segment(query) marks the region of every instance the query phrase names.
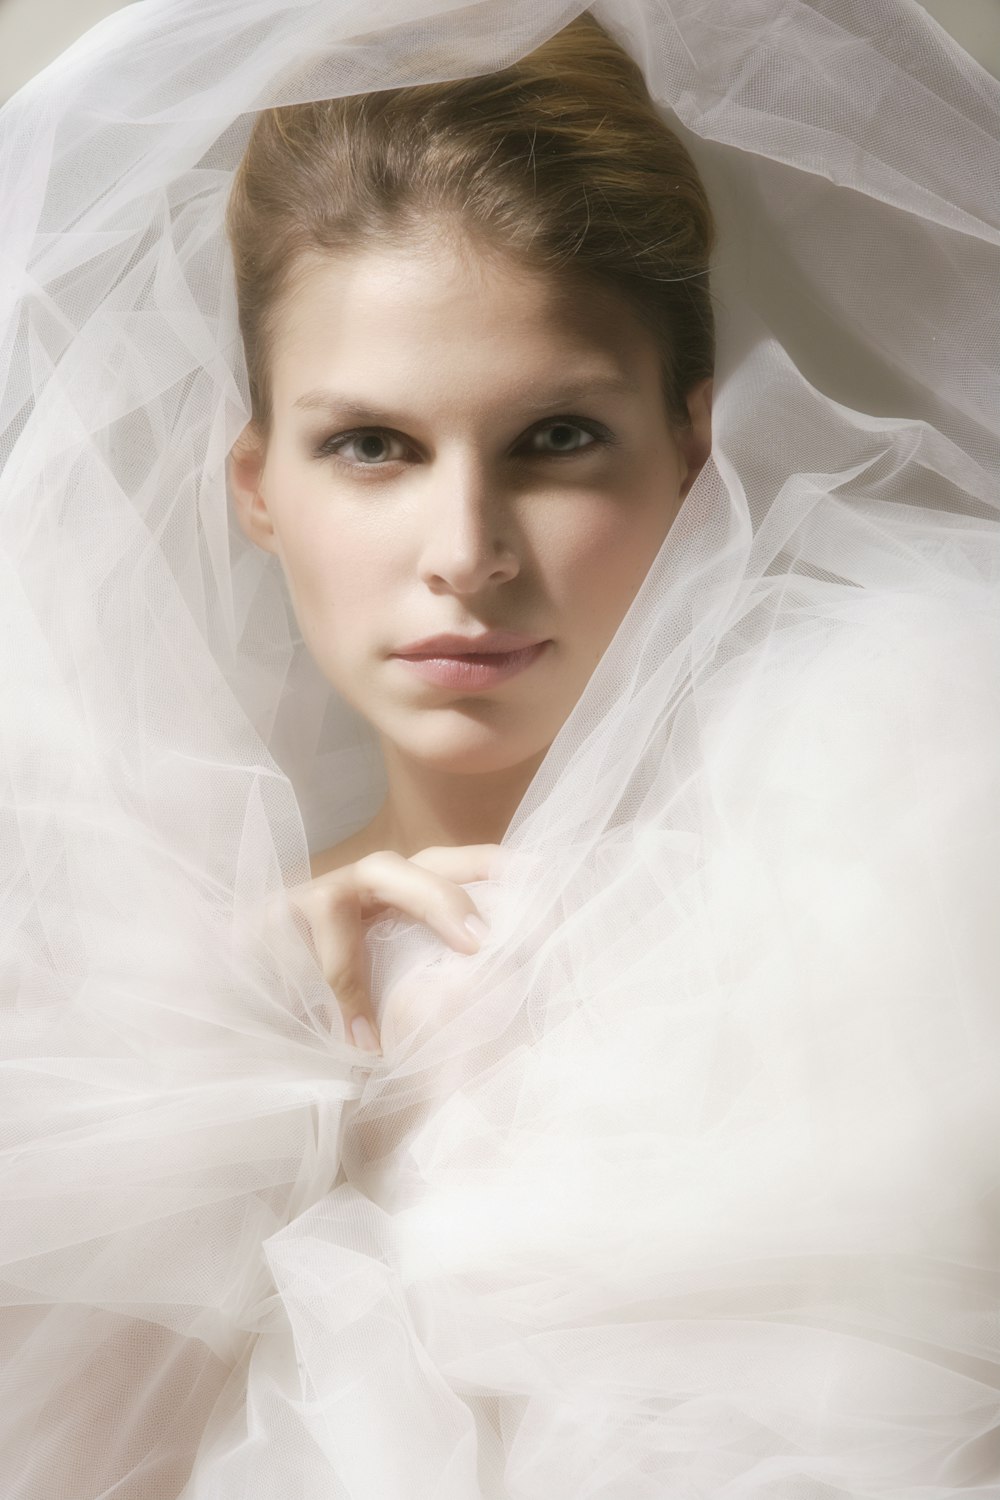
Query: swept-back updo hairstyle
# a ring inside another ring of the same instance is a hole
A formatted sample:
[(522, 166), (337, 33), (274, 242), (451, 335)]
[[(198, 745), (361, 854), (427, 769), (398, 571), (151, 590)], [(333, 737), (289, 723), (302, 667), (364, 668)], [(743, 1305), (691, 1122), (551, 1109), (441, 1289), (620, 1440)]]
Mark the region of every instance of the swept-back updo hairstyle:
[(569, 295), (601, 287), (623, 297), (658, 343), (667, 418), (680, 429), (689, 424), (685, 395), (714, 369), (715, 333), (708, 269), (716, 229), (703, 185), (686, 147), (657, 113), (638, 65), (589, 13), (583, 13), (535, 50), (506, 69), (482, 76), (309, 102), (260, 112), (229, 196), (226, 225), (234, 256), (240, 325), (248, 369), (253, 426), (266, 438), (272, 422), (269, 365), (277, 315), (297, 276), (317, 256), (413, 244), (429, 229), (454, 228), (484, 247), (559, 278)]

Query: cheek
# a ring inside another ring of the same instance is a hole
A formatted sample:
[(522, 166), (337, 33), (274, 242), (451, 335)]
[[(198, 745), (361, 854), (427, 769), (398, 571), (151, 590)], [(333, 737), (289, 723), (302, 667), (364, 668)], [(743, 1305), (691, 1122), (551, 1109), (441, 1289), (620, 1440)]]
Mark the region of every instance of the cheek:
[(362, 638), (378, 605), (385, 584), (388, 561), (384, 540), (337, 510), (329, 488), (306, 471), (305, 475), (283, 474), (276, 479), (273, 493), (281, 495), (280, 503), (272, 509), (281, 562), (298, 623), (305, 639), (317, 660), (330, 661), (350, 653), (353, 640)]
[[(620, 620), (646, 575), (668, 531), (678, 506), (674, 494), (665, 490), (662, 479), (643, 493), (604, 497), (580, 508), (559, 536), (549, 538), (547, 571), (550, 590), (567, 612), (593, 622), (596, 631), (604, 628), (608, 619)], [(539, 556), (546, 557), (545, 543), (540, 544)]]

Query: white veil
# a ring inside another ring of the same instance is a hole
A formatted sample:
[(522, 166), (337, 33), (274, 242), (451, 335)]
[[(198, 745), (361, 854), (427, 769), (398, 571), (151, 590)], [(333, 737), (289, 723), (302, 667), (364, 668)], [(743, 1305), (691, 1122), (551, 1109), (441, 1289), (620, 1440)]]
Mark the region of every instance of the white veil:
[(0, 1161), (0, 1470), (9, 1500), (920, 1500), (1000, 1492), (1000, 1201), (997, 1184), (1000, 789), (1000, 87), (910, 0), (598, 0), (592, 11), (628, 49), (701, 170), (721, 231), (713, 276), (719, 334), (713, 450), (624, 622), (507, 829), (508, 869), (474, 891), (493, 938), (470, 959), (403, 919), (383, 918), (368, 938), (385, 1058), (368, 1062), (347, 1042), (312, 952), (292, 921), (262, 927), (261, 904), (309, 877), (308, 854), (356, 829), (378, 806), (382, 775), (371, 732), (324, 683), (299, 637), (276, 559), (250, 546), (226, 502), (225, 458), (249, 411), (222, 212), (255, 109), (282, 103), (490, 71), (530, 51), (586, 7), (578, 0), (140, 0), (96, 27), (0, 112), (0, 533), (2, 1157)]

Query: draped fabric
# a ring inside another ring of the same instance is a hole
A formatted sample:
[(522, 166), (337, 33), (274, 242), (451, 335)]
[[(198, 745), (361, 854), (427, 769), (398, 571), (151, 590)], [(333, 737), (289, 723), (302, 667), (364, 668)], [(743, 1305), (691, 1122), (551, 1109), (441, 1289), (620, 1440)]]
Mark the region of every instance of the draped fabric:
[(0, 827), (2, 1082), (0, 1093), (0, 1471), (10, 1500), (930, 1500), (1000, 1493), (999, 862), (1000, 850), (1000, 87), (910, 0), (598, 0), (592, 11), (640, 63), (654, 99), (695, 157), (720, 227), (713, 277), (719, 332), (712, 450), (629, 611), (506, 829), (503, 873), (469, 888), (492, 927), (479, 955), (452, 953), (426, 928), (389, 912), (367, 938), (384, 1056), (361, 1063), (284, 893), (309, 877), (309, 856), (371, 817), (385, 785), (374, 736), (308, 658), (277, 564), (241, 534), (226, 493), (226, 455), (249, 415), (223, 212), (255, 111), (271, 105), (493, 71), (535, 48), (585, 7), (575, 0), (142, 0), (99, 24), (0, 112)]

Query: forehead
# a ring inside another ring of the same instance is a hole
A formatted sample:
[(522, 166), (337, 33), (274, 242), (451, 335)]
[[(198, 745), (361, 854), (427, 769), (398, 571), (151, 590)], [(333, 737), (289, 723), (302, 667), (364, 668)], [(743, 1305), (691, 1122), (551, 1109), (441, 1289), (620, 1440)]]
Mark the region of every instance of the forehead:
[(569, 369), (585, 359), (589, 372), (621, 377), (633, 384), (656, 376), (657, 354), (653, 340), (626, 302), (609, 289), (561, 274), (539, 271), (455, 237), (444, 235), (405, 246), (382, 246), (347, 255), (311, 256), (302, 262), (276, 315), (272, 346), (272, 380), (275, 405), (290, 404), (307, 388), (344, 376), (374, 384), (376, 391), (438, 392), (455, 400), (479, 388), (500, 390), (511, 383), (519, 390), (557, 378), (564, 383)]

